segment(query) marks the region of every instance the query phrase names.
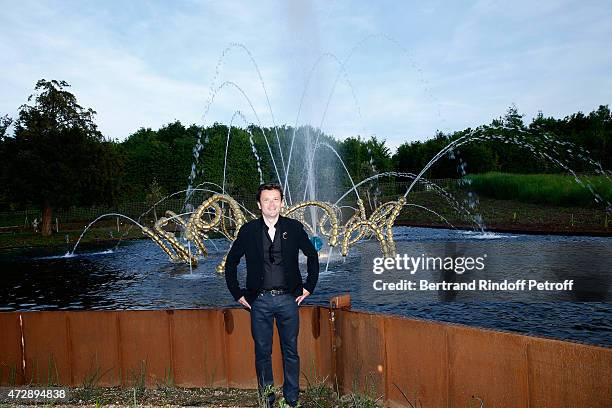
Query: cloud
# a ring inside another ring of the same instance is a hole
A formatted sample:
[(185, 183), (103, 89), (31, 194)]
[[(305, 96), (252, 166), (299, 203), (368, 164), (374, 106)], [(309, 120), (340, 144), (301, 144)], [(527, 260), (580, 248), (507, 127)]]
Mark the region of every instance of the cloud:
[[(248, 53), (241, 47), (226, 48), (231, 42), (244, 43), (259, 67), (277, 124), (294, 124), (309, 72), (322, 53), (331, 52), (341, 61), (353, 52), (337, 84), (323, 123), (323, 130), (338, 137), (376, 134), (394, 147), (405, 141), (430, 138), (437, 129), (451, 131), (476, 126), (503, 114), (512, 102), (529, 117), (540, 111), (559, 117), (579, 110), (588, 111), (610, 101), (606, 91), (612, 81), (610, 6), (607, 2), (593, 3), (557, 2), (517, 2), (479, 1), (464, 3), (431, 2), (419, 7), (406, 3), (389, 2), (305, 1), (290, 4), (266, 0), (255, 5), (242, 1), (206, 2), (38, 2), (23, 1), (6, 5), (0, 18), (0, 65), (3, 95), (0, 112), (14, 115), (40, 78), (68, 80), (82, 105), (98, 110), (97, 122), (106, 136), (122, 139), (140, 127), (157, 128), (176, 119), (186, 123), (228, 122), (236, 110), (242, 111), (250, 122), (258, 121), (242, 94), (229, 85), (218, 93), (205, 118), (203, 116), (211, 82), (233, 81), (245, 91), (263, 125), (270, 126), (273, 121), (259, 76)], [(299, 123), (320, 124), (340, 66), (331, 58), (323, 58), (307, 87)], [(221, 64), (216, 71), (220, 56), (226, 50)]]

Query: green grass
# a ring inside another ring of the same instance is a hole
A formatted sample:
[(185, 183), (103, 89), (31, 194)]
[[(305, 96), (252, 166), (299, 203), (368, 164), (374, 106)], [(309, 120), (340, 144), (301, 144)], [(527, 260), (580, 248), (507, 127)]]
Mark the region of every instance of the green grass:
[[(5, 233), (0, 234), (0, 249), (7, 248), (40, 247), (59, 247), (72, 249), (84, 228), (68, 230), (53, 233), (50, 237), (45, 237), (38, 233), (28, 231)], [(118, 232), (114, 227), (92, 227), (83, 237), (80, 243), (88, 243), (107, 242), (116, 243), (125, 231), (125, 228)], [(122, 239), (139, 239), (144, 237), (139, 228), (134, 228)]]
[[(491, 172), (487, 173), (470, 175), (465, 178), (472, 182), (467, 188), (481, 195), (492, 198), (506, 200), (514, 200), (527, 203), (566, 207), (604, 207), (605, 203), (596, 203), (594, 194), (588, 189), (576, 182), (573, 176), (552, 174), (515, 174)], [(605, 201), (612, 202), (612, 181), (603, 176), (591, 176), (589, 177), (580, 177), (584, 184), (590, 183), (596, 193)]]
[[(612, 214), (608, 214), (603, 207), (595, 208), (555, 206), (520, 202), (516, 200), (505, 200), (491, 198), (478, 194), (478, 205), (469, 212), (482, 216), (486, 229), (492, 229), (539, 232), (544, 233), (585, 233), (592, 234), (609, 233), (612, 226)], [(465, 228), (471, 228), (475, 226), (473, 220), (464, 213), (456, 211), (443, 199), (432, 192), (423, 191), (412, 193), (409, 197), (409, 202), (427, 207), (436, 211), (456, 227)], [(446, 223), (435, 215), (419, 208), (407, 206), (402, 210), (395, 225), (431, 226), (448, 227)], [(453, 192), (461, 203), (463, 196), (457, 192)]]

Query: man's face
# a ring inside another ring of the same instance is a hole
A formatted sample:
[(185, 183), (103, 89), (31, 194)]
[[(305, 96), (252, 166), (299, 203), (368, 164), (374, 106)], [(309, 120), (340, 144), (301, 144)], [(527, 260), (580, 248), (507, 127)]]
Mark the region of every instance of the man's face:
[(268, 218), (274, 218), (278, 216), (281, 208), (283, 204), (283, 200), (281, 199), (281, 195), (279, 191), (275, 189), (271, 190), (262, 190), (260, 197), (260, 201), (257, 203), (263, 215)]

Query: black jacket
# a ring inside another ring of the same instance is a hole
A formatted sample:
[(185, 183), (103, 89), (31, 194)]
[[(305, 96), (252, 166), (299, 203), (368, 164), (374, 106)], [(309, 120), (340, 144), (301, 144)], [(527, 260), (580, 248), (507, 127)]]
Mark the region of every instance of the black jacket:
[[(243, 295), (249, 303), (257, 297), (264, 279), (263, 252), (263, 245), (262, 236), (264, 225), (263, 219), (259, 218), (242, 226), (227, 256), (225, 266), (225, 277), (228, 288), (235, 300), (240, 299)], [(318, 279), (319, 269), (318, 253), (310, 241), (301, 223), (296, 220), (280, 216), (277, 226), (277, 234), (281, 234), (281, 247), (285, 280), (288, 288), (296, 297), (302, 295), (302, 288), (305, 288), (308, 292), (313, 293)], [(246, 289), (241, 289), (237, 277), (237, 267), (242, 256), (246, 257), (247, 274), (246, 281)], [(307, 267), (308, 275), (305, 283), (303, 283), (298, 263), (299, 249), (307, 256)]]

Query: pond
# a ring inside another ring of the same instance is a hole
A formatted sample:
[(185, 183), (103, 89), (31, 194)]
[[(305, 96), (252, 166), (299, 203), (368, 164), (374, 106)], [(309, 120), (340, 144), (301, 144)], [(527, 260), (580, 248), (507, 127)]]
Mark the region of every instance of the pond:
[[(346, 258), (339, 257), (335, 248), (328, 262), (326, 247), (321, 252), (321, 272), (316, 291), (305, 304), (327, 305), (331, 297), (343, 293), (351, 293), (353, 309), (456, 323), (612, 347), (612, 283), (610, 277), (612, 253), (612, 238), (486, 233), (456, 230), (396, 227), (394, 232), (398, 253), (415, 257), (484, 257), (484, 268), (458, 274), (451, 271), (420, 270), (412, 274), (406, 271), (373, 274), (372, 260), (381, 255), (377, 240), (354, 245)], [(61, 310), (182, 309), (236, 306), (226, 287), (224, 277), (214, 272), (229, 244), (226, 240), (209, 241), (210, 257), (192, 269), (187, 265), (172, 263), (155, 244), (147, 240), (123, 242), (117, 249), (96, 245), (82, 245), (74, 257), (65, 257), (66, 249), (21, 249), (0, 251), (0, 268), (3, 277), (0, 289), (0, 311)], [(434, 282), (504, 281), (573, 282), (572, 290), (454, 290), (378, 291), (373, 289), (373, 281), (379, 280), (396, 282), (400, 279)], [(241, 263), (240, 274), (245, 274)]]

